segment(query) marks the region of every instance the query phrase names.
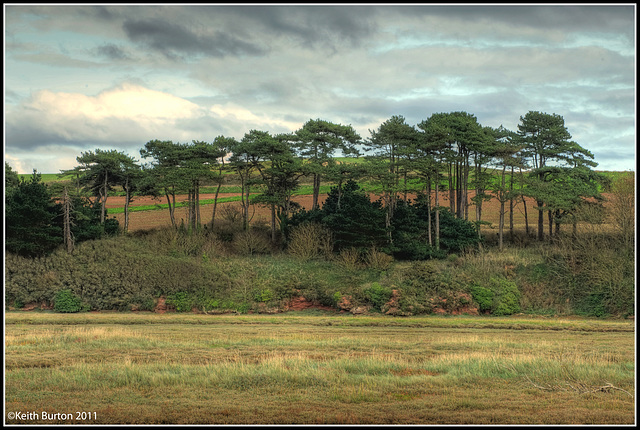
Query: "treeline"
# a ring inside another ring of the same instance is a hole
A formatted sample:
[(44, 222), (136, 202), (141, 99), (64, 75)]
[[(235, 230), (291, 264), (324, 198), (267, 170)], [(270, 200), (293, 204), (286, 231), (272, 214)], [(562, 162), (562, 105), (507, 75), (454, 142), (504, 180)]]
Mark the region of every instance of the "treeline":
[[(61, 174), (74, 176), (75, 190), (68, 190), (70, 196), (85, 196), (89, 206), (99, 213), (99, 224), (105, 226), (107, 199), (116, 186), (125, 192), (124, 222), (120, 229), (127, 233), (129, 221), (128, 206), (134, 194), (151, 195), (167, 199), (171, 226), (193, 231), (216, 226), (218, 193), (230, 173), (239, 180), (241, 191), (241, 217), (243, 229), (248, 231), (252, 205), (264, 205), (270, 209), (270, 235), (272, 244), (286, 245), (287, 227), (305, 218), (318, 220), (318, 215), (305, 214), (291, 198), (305, 178), (313, 184), (311, 214), (320, 211), (319, 199), (321, 183), (336, 184), (336, 212), (329, 222), (338, 229), (337, 216), (350, 209), (343, 200), (347, 182), (368, 181), (381, 190), (378, 211), (384, 215), (370, 219), (367, 231), (381, 235), (372, 242), (396, 255), (430, 256), (441, 255), (444, 216), (473, 223), (472, 235), (480, 240), (484, 202), (495, 197), (500, 203), (498, 242), (501, 249), (507, 221), (512, 234), (514, 207), (523, 204), (527, 235), (530, 231), (529, 214), (537, 212), (537, 239), (544, 240), (546, 223), (549, 238), (558, 236), (562, 225), (576, 226), (590, 211), (580, 210), (586, 205), (601, 206), (600, 190), (607, 178), (591, 169), (596, 166), (591, 153), (572, 140), (561, 115), (530, 111), (520, 118), (517, 131), (481, 126), (474, 115), (464, 112), (438, 113), (412, 127), (402, 116), (392, 116), (363, 140), (352, 127), (318, 119), (310, 120), (295, 132), (273, 135), (265, 131), (250, 130), (241, 140), (218, 135), (212, 142), (175, 143), (171, 141), (154, 140), (147, 142), (139, 152), (145, 163), (139, 164), (127, 153), (97, 149), (77, 156), (78, 166)], [(57, 209), (62, 221), (62, 241), (69, 250), (73, 248), (73, 225), (85, 217), (76, 210), (85, 204), (77, 201)], [(216, 189), (212, 213), (202, 215), (199, 200), (202, 183), (215, 183)], [(24, 247), (11, 248), (19, 234), (11, 226), (19, 216), (7, 228), (7, 251), (39, 256)], [(187, 219), (179, 223), (175, 214), (177, 194), (188, 194)], [(364, 163), (339, 163), (338, 157), (363, 157)], [(448, 192), (448, 205), (443, 207), (440, 196), (443, 191)], [(528, 208), (524, 197), (534, 198), (536, 206)], [(467, 225), (462, 223), (456, 228), (468, 231)], [(410, 236), (415, 243), (407, 245), (405, 239)], [(409, 252), (406, 247), (423, 249)]]

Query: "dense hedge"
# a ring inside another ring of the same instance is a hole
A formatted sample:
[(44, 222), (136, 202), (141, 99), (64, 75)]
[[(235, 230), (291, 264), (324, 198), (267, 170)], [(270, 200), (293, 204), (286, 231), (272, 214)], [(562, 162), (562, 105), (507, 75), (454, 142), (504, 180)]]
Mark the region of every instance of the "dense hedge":
[(601, 249), (597, 253), (585, 245), (583, 250), (575, 251), (576, 238), (565, 248), (559, 244), (546, 256), (537, 248), (498, 253), (451, 255), (445, 260), (382, 262), (372, 257), (377, 251), (371, 250), (364, 254), (336, 254), (304, 260), (284, 253), (247, 256), (238, 252), (232, 244), (222, 242), (211, 233), (188, 234), (169, 229), (153, 233), (81, 242), (71, 254), (59, 250), (46, 257), (30, 258), (7, 254), (5, 260), (5, 299), (8, 306), (20, 308), (30, 303), (64, 312), (91, 310), (153, 310), (162, 295), (168, 304), (178, 311), (265, 311), (283, 310), (292, 298), (301, 296), (311, 302), (344, 310), (344, 303), (394, 315), (416, 315), (439, 311), (452, 312), (467, 308), (498, 315), (528, 312), (547, 314), (578, 314), (590, 316), (629, 315), (634, 314), (634, 260), (614, 247), (616, 240), (600, 238), (592, 243)]
[(214, 265), (200, 264), (196, 259), (185, 257), (173, 257), (153, 252), (126, 238), (114, 238), (97, 241), (89, 241), (79, 245), (71, 255), (59, 250), (48, 257), (29, 259), (7, 254), (5, 271), (6, 279), (5, 295), (8, 303), (55, 303), (55, 294), (61, 290), (68, 290), (80, 297), (84, 303), (94, 310), (116, 309), (124, 310), (134, 308), (152, 310), (156, 299), (162, 295), (171, 295), (183, 290), (192, 293), (205, 291), (209, 294), (225, 295), (227, 290), (233, 289), (234, 281)]

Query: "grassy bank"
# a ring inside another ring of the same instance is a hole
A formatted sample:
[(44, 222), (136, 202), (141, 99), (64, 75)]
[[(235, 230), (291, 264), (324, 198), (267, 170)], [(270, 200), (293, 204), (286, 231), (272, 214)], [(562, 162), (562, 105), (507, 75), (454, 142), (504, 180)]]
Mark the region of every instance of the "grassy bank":
[[(45, 423), (118, 424), (471, 424), (634, 424), (634, 336), (631, 324), (619, 322), (473, 317), (426, 317), (404, 318), (296, 313), (269, 315), (99, 314), (66, 315), (32, 312), (7, 312), (6, 317), (6, 411), (61, 413), (84, 411), (92, 413), (91, 421), (59, 420)], [(36, 424), (43, 420), (7, 420), (11, 423)]]

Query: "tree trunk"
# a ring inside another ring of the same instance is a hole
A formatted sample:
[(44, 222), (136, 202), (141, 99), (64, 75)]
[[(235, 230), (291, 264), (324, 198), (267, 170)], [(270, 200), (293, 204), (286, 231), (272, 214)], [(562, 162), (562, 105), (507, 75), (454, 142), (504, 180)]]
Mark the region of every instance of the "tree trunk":
[(440, 235), (439, 212), (439, 179), (437, 174), (436, 177), (436, 181), (435, 206), (436, 210), (435, 211), (435, 246), (436, 250), (439, 250), (440, 243)]
[(450, 206), (450, 210), (452, 214), (456, 214), (455, 201), (455, 190), (453, 182), (453, 173), (454, 175), (453, 163), (449, 163), (449, 175), (448, 179), (449, 185), (449, 194)]
[(461, 203), (463, 204), (464, 219), (468, 221), (468, 186), (469, 168), (469, 164), (467, 160), (464, 160), (463, 163), (464, 170), (463, 171), (462, 195)]
[(128, 232), (129, 218), (129, 203), (130, 197), (129, 182), (129, 178), (127, 177), (125, 184), (125, 193), (126, 191), (124, 210), (124, 225), (123, 230), (125, 234)]
[(199, 230), (201, 226), (200, 205), (200, 197), (199, 180), (196, 181), (195, 192), (195, 202), (196, 224), (196, 228)]
[(250, 186), (248, 185), (247, 184), (245, 192), (246, 194), (243, 202), (244, 206), (244, 216), (243, 227), (244, 231), (247, 231), (249, 227), (249, 219), (248, 210), (249, 212)]
[(271, 204), (271, 240), (274, 245), (276, 242), (276, 209), (275, 204)]
[(103, 185), (103, 189), (101, 193), (102, 200), (101, 215), (101, 224), (104, 224), (105, 220), (106, 207), (107, 195), (108, 173), (109, 172), (105, 171), (105, 177)]
[(431, 227), (432, 223), (431, 208), (431, 178), (427, 177), (427, 200), (428, 228), (428, 240), (429, 246), (433, 246), (432, 238), (432, 234)]
[(314, 173), (313, 178), (313, 197), (312, 210), (318, 209), (319, 208), (319, 204), (318, 202), (319, 198), (320, 184), (320, 175), (316, 173)]
[(187, 230), (189, 230), (191, 226), (192, 220), (192, 208), (193, 210), (192, 203), (192, 187), (189, 187), (188, 191), (187, 208)]
[(65, 247), (68, 253), (72, 253), (74, 246), (71, 230), (71, 210), (72, 210), (70, 198), (69, 197), (67, 188), (65, 186), (63, 194), (64, 223), (63, 229), (64, 237)]
[(538, 208), (538, 224), (537, 237), (539, 241), (543, 241), (544, 235), (544, 216), (542, 208), (543, 206), (543, 202), (538, 200), (537, 202)]
[(167, 200), (169, 209), (169, 213), (172, 227), (176, 227), (175, 215), (174, 211), (174, 207), (171, 203), (170, 196), (168, 189), (165, 188), (165, 196)]
[(504, 226), (505, 204), (504, 192), (505, 186), (505, 176), (506, 166), (504, 165), (502, 173), (502, 185), (501, 189), (499, 193), (500, 206), (499, 219), (499, 250), (502, 251), (503, 249), (503, 236)]
[(215, 228), (214, 227), (216, 215), (216, 211), (217, 207), (219, 193), (221, 188), (222, 182), (220, 182), (217, 187), (214, 198), (214, 202), (213, 207), (211, 225), (211, 229)]
[(529, 236), (530, 228), (529, 230), (528, 215), (526, 201), (524, 197), (525, 196), (520, 197), (522, 198), (524, 212), (525, 218), (525, 227), (526, 235)]

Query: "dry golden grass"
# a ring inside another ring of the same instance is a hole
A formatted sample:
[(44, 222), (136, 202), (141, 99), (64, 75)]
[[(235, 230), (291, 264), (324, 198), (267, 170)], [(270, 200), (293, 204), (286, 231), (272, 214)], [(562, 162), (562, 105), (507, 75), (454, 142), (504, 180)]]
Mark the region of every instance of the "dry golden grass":
[[(65, 413), (76, 411), (96, 412), (93, 421), (58, 420), (66, 424), (532, 424), (632, 424), (634, 420), (634, 335), (629, 323), (566, 321), (523, 330), (532, 320), (456, 317), (395, 318), (300, 315), (240, 316), (87, 314), (83, 318), (67, 315), (9, 312), (6, 316), (6, 411)], [(44, 420), (13, 420), (6, 423), (36, 424)]]

